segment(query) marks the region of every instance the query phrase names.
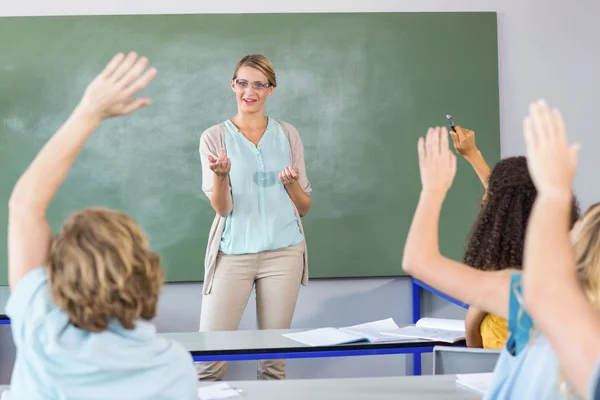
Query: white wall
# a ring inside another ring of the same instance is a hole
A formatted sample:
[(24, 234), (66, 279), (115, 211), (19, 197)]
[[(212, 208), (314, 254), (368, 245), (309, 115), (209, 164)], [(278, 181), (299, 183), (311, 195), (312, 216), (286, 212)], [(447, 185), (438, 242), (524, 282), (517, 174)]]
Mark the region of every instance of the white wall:
[[(498, 11), (499, 69), (502, 156), (521, 154), (524, 150), (521, 126), (528, 102), (542, 96), (563, 110), (571, 136), (582, 143), (580, 170), (576, 184), (576, 191), (585, 207), (600, 198), (600, 186), (595, 184), (594, 151), (600, 141), (595, 129), (588, 127), (594, 120), (599, 102), (595, 99), (600, 90), (600, 80), (598, 76), (600, 25), (594, 20), (600, 13), (600, 2), (593, 0), (495, 0), (394, 0), (305, 0), (296, 2), (271, 0), (221, 0), (212, 2), (195, 0), (109, 0), (89, 2), (78, 0), (0, 0), (0, 16), (27, 15), (201, 13), (347, 12)], [(302, 290), (294, 323), (295, 327), (313, 327), (351, 324), (380, 317), (393, 316), (399, 324), (410, 322), (410, 286), (407, 278), (397, 279), (336, 280), (314, 281)], [(289, 363), (289, 377), (380, 375), (403, 373), (406, 365), (404, 356), (385, 356), (348, 359), (298, 360)], [(200, 286), (193, 284), (171, 284), (165, 288), (157, 321), (160, 330), (167, 331), (197, 330), (200, 305)], [(462, 310), (426, 295), (422, 301), (425, 314), (437, 316), (462, 317)], [(253, 365), (241, 364), (230, 368), (227, 378), (254, 378)], [(254, 314), (250, 303), (242, 324), (242, 329), (252, 329)], [(460, 96), (461, 88), (440, 87), (440, 96)], [(467, 63), (470, 60), (440, 60), (440, 62)], [(497, 133), (479, 131), (480, 135)], [(468, 121), (456, 121), (468, 126)]]

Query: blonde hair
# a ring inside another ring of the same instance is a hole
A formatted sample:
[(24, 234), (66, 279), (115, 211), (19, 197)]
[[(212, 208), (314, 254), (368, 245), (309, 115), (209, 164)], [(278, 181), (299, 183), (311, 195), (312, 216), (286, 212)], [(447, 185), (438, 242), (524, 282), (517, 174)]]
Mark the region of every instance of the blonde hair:
[(260, 54), (251, 54), (243, 57), (240, 60), (237, 64), (232, 78), (234, 81), (237, 77), (239, 70), (243, 67), (250, 67), (255, 69), (263, 73), (272, 87), (277, 87), (276, 75), (272, 63), (264, 56)]
[[(574, 252), (578, 275), (584, 293), (590, 302), (596, 309), (600, 310), (600, 203), (596, 203), (591, 205), (582, 217), (578, 225), (575, 229), (572, 246)], [(567, 384), (566, 376), (561, 371), (560, 390), (564, 398), (572, 398), (575, 394), (574, 388)]]
[(70, 216), (52, 242), (48, 271), (53, 302), (67, 313), (72, 324), (86, 331), (99, 332), (105, 331), (112, 320), (117, 320), (125, 329), (133, 329), (138, 318), (149, 320), (155, 317), (159, 295), (163, 282), (163, 276), (159, 256), (150, 250), (147, 238), (136, 222), (124, 213), (105, 209), (85, 209)]

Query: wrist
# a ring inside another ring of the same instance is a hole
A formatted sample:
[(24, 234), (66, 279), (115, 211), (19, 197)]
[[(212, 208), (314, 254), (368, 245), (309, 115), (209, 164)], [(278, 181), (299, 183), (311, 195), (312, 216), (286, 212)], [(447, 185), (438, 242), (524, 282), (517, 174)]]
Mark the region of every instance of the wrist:
[(466, 154), (465, 154), (464, 158), (470, 163), (482, 157), (481, 152), (480, 153), (479, 149), (475, 148), (475, 149)]
[(87, 122), (88, 123), (96, 125), (100, 125), (103, 119), (100, 114), (90, 109), (81, 103), (80, 102), (71, 114), (71, 118)]
[(443, 200), (447, 194), (447, 190), (439, 188), (428, 188), (426, 187), (422, 189), (420, 196), (422, 199), (433, 200)]
[(573, 194), (571, 190), (563, 189), (552, 188), (550, 189), (542, 189), (538, 190), (537, 196), (536, 200), (540, 202), (557, 204), (558, 205), (570, 205), (573, 200)]

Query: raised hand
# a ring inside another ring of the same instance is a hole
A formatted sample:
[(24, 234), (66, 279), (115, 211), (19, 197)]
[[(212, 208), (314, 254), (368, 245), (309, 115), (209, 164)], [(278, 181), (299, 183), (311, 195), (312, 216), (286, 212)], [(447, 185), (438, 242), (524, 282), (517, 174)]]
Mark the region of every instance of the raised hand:
[(286, 167), (279, 173), (279, 177), (280, 181), (283, 185), (289, 185), (294, 183), (298, 181), (299, 175), (299, 170), (298, 168)]
[(558, 109), (551, 109), (543, 99), (529, 106), (529, 116), (524, 119), (524, 132), (527, 150), (528, 168), (539, 194), (544, 194), (553, 196), (568, 197), (572, 196), (572, 185), (576, 169), (579, 144), (568, 145), (565, 126), (561, 113)]
[(465, 157), (467, 157), (477, 152), (478, 150), (475, 143), (475, 135), (474, 131), (469, 129), (456, 126), (455, 128), (456, 132), (450, 131), (453, 141), (454, 146), (457, 153)]
[(449, 150), (448, 137), (448, 132), (446, 128), (435, 127), (437, 128), (429, 128), (425, 139), (421, 137), (418, 142), (418, 151), (420, 172), (423, 191), (432, 191), (447, 192), (451, 186), (456, 172), (456, 158), (453, 153)]
[(223, 147), (220, 152), (219, 156), (216, 160), (212, 155), (208, 155), (209, 167), (217, 176), (224, 177), (228, 175), (230, 171), (231, 165), (231, 160), (226, 156), (226, 151)]
[(155, 77), (157, 73), (155, 68), (146, 69), (149, 60), (145, 57), (138, 58), (136, 52), (131, 52), (126, 56), (121, 53), (116, 54), (100, 74), (90, 83), (85, 92), (78, 108), (101, 119), (128, 114), (149, 104), (151, 99), (145, 98), (132, 99), (132, 97), (146, 87)]

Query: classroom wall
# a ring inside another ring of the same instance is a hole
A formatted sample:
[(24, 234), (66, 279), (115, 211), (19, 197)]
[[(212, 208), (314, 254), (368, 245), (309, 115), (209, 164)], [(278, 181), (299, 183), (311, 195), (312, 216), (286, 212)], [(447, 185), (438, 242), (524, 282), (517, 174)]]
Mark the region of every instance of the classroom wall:
[[(217, 2), (204, 2), (188, 0), (105, 0), (101, 2), (84, 2), (77, 0), (56, 0), (49, 2), (42, 0), (0, 0), (0, 15), (116, 14), (161, 13), (216, 13), (339, 12), (498, 11), (499, 70), (502, 156), (523, 154), (524, 146), (521, 130), (522, 119), (530, 101), (542, 96), (563, 110), (571, 136), (583, 144), (575, 189), (584, 207), (600, 199), (600, 186), (592, 184), (595, 180), (594, 149), (600, 148), (600, 137), (585, 125), (593, 122), (599, 105), (596, 96), (600, 91), (600, 79), (597, 73), (600, 57), (599, 46), (596, 38), (600, 37), (600, 27), (594, 19), (600, 12), (600, 2), (588, 0), (569, 2), (558, 0), (431, 0), (426, 2), (418, 0), (371, 0), (367, 1), (323, 0), (282, 1), (272, 0), (221, 0)], [(294, 327), (314, 327), (344, 325), (392, 316), (399, 323), (410, 323), (410, 284), (407, 278), (394, 279), (332, 280), (312, 281), (308, 287), (302, 289), (294, 322)], [(402, 374), (411, 365), (409, 358), (402, 356), (386, 356), (346, 359), (296, 360), (289, 363), (288, 376), (296, 378), (348, 376), (372, 376)], [(170, 284), (165, 288), (161, 301), (157, 324), (161, 331), (197, 330), (199, 316), (201, 287), (195, 284)], [(463, 310), (427, 295), (423, 297), (423, 315), (460, 318)], [(228, 379), (254, 379), (254, 363), (241, 363), (228, 370)], [(241, 329), (253, 329), (254, 303), (250, 302)], [(440, 96), (461, 96), (461, 88), (449, 84), (440, 88)], [(468, 63), (469, 60), (439, 59), (444, 63)], [(477, 135), (498, 134), (479, 129)], [(0, 336), (8, 335), (8, 330), (0, 326)], [(423, 368), (431, 369), (427, 359)], [(468, 127), (468, 121), (456, 121)]]

